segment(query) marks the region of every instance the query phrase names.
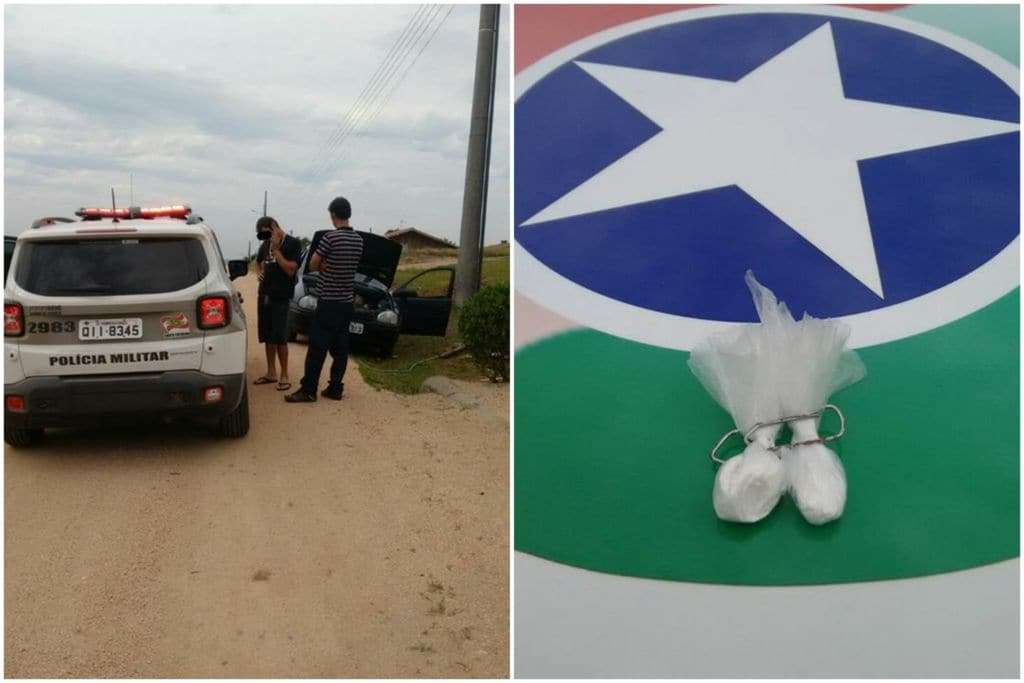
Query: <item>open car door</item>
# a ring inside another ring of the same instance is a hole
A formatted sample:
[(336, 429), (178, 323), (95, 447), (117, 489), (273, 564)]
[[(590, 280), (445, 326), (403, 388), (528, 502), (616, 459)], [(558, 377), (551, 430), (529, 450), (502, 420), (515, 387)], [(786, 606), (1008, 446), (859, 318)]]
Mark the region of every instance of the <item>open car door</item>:
[(452, 307), (452, 296), (455, 274), (454, 267), (441, 267), (427, 270), (413, 277), (393, 292), (401, 317), (400, 333), (420, 335), (445, 336)]

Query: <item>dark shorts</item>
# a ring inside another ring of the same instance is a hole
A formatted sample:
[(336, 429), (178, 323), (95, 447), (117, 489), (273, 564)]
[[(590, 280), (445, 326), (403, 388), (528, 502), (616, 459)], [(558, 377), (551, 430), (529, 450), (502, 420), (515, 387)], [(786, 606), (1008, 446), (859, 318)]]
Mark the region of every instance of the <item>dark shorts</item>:
[(288, 340), (288, 312), (289, 304), (287, 300), (281, 301), (267, 300), (261, 296), (257, 312), (258, 338), (259, 343), (278, 344), (286, 344)]

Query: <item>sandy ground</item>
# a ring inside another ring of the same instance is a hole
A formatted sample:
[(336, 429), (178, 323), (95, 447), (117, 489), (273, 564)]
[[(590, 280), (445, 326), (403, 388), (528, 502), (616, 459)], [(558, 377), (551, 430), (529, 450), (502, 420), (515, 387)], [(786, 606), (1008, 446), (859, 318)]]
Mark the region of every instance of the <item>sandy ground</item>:
[[(344, 401), (288, 406), (273, 386), (250, 387), (252, 428), (245, 440), (222, 440), (185, 424), (114, 431), (49, 432), (42, 446), (29, 450), (5, 449), (5, 672), (8, 677), (505, 677), (508, 673), (508, 454), (507, 387), (469, 385), (486, 410), (462, 410), (437, 395), (402, 396), (370, 389), (350, 365)], [(255, 313), (250, 313), (249, 371), (252, 378), (264, 370), (262, 348), (255, 343)], [(292, 344), (292, 377), (300, 376), (305, 345)], [(250, 312), (255, 301), (253, 279), (238, 280)]]

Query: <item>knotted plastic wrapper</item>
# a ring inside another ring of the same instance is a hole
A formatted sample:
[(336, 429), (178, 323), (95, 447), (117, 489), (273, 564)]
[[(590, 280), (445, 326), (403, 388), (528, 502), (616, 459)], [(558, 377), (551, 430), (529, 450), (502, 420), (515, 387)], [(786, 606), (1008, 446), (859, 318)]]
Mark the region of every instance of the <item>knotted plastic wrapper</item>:
[[(773, 351), (762, 325), (748, 325), (711, 336), (692, 349), (688, 363), (691, 370), (711, 396), (729, 413), (742, 433), (746, 434), (759, 423), (769, 422), (783, 417), (774, 383), (776, 371), (766, 359)], [(716, 474), (713, 492), (713, 505), (716, 513), (722, 520), (751, 523), (762, 519), (773, 509), (787, 489), (785, 469), (779, 457), (772, 450), (781, 425), (758, 427), (744, 451), (723, 463)]]
[[(786, 307), (748, 271), (745, 280), (751, 291), (761, 323), (714, 335), (692, 350), (688, 366), (711, 396), (731, 414), (737, 426), (745, 435), (756, 425), (821, 411), (830, 395), (864, 377), (865, 369), (857, 354), (844, 348), (850, 333), (847, 325), (837, 320), (817, 319), (807, 315), (797, 322)], [(818, 440), (818, 418), (803, 418), (789, 421), (793, 446), (782, 446), (777, 457), (769, 448), (773, 446), (780, 426), (758, 427), (744, 452), (722, 464), (716, 476), (713, 498), (716, 514), (730, 521), (755, 522), (768, 514), (788, 487), (805, 519), (814, 524), (822, 524), (841, 516), (846, 500), (846, 477), (836, 453)]]
[(740, 455), (731, 458), (721, 465), (716, 475), (713, 491), (713, 504), (717, 516), (723, 520), (750, 523), (758, 521), (769, 514), (787, 489), (787, 481), (784, 465), (778, 456), (769, 449), (773, 444), (779, 427), (759, 429), (755, 437)]
[[(815, 318), (805, 313), (802, 319), (796, 321), (785, 304), (781, 302), (748, 271), (745, 279), (751, 291), (768, 347), (767, 359), (776, 374), (774, 382), (781, 411), (785, 416), (808, 415), (822, 410), (832, 394), (864, 377), (867, 372), (858, 355), (845, 347), (850, 333), (849, 326), (839, 320)], [(818, 430), (819, 418), (798, 418), (787, 423), (792, 433), (791, 444), (780, 448), (779, 453), (785, 467), (789, 490), (805, 519), (812, 524), (824, 524), (841, 516), (846, 502), (847, 487), (844, 469), (837, 455), (820, 440)]]

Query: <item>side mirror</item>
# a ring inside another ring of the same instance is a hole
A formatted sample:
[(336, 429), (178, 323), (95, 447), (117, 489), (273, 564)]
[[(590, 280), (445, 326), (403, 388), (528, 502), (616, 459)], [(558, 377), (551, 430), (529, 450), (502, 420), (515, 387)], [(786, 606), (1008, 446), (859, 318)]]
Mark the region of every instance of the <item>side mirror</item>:
[(227, 264), (229, 276), (231, 280), (247, 275), (249, 266), (248, 261), (241, 259), (236, 260), (229, 260)]

